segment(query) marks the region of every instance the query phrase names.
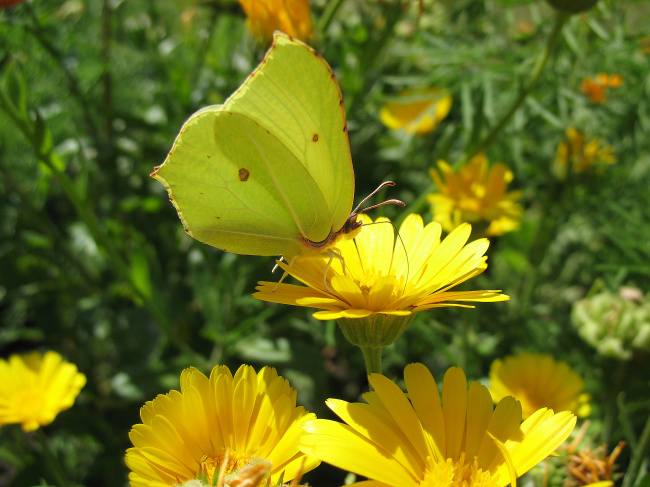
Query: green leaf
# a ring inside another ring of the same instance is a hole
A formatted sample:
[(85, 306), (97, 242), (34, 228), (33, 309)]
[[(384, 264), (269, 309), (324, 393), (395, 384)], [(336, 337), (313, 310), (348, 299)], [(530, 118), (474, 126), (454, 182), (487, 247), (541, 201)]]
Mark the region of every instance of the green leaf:
[(25, 81), (24, 72), (21, 65), (17, 63), (11, 63), (7, 71), (6, 80), (6, 85), (7, 93), (14, 105), (25, 118), (27, 118), (26, 84)]

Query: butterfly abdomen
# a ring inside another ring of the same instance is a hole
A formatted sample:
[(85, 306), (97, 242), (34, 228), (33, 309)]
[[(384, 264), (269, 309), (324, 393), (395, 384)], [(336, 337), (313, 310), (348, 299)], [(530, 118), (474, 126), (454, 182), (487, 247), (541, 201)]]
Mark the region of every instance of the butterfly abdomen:
[(362, 225), (362, 221), (357, 221), (357, 215), (351, 215), (346, 221), (342, 228), (338, 231), (332, 230), (325, 240), (317, 242), (308, 239), (302, 235), (299, 235), (299, 240), (301, 247), (305, 248), (305, 252), (313, 251), (317, 253), (320, 253), (335, 245), (338, 242), (343, 239), (352, 239), (356, 237), (361, 229)]

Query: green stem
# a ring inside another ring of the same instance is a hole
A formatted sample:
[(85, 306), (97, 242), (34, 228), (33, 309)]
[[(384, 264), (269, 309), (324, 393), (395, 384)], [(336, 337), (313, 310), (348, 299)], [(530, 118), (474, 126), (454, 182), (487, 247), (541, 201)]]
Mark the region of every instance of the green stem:
[(388, 12), (387, 11), (385, 24), (382, 31), (373, 36), (371, 36), (367, 42), (364, 50), (360, 56), (359, 68), (363, 81), (361, 86), (352, 95), (349, 105), (346, 105), (346, 111), (350, 114), (354, 113), (356, 107), (371, 90), (372, 84), (376, 82), (379, 77), (370, 75), (370, 71), (374, 66), (377, 60), (381, 59), (383, 55), (383, 51), (394, 33), (394, 28), (403, 13), (401, 1), (396, 1)]
[(77, 79), (65, 63), (64, 57), (58, 48), (48, 40), (44, 34), (45, 28), (41, 23), (30, 2), (26, 2), (24, 5), (33, 22), (34, 27), (28, 27), (27, 31), (36, 38), (39, 43), (52, 58), (63, 73), (67, 81), (70, 92), (77, 100), (83, 114), (84, 121), (97, 146), (100, 139), (98, 127), (89, 109), (92, 105), (83, 92)]
[(507, 124), (511, 118), (536, 86), (545, 68), (550, 57), (554, 51), (560, 37), (562, 29), (572, 14), (562, 11), (556, 11), (556, 15), (553, 27), (543, 50), (534, 67), (530, 78), (503, 116), (484, 138), (474, 147), (466, 157), (467, 161), (476, 155), (483, 152), (494, 143), (497, 137)]
[(647, 458), (647, 456), (650, 451), (650, 416), (645, 425), (639, 442), (634, 452), (629, 466), (623, 480), (622, 487), (633, 487), (635, 484), (642, 465)]
[(111, 58), (112, 28), (112, 9), (110, 0), (104, 0), (101, 14), (102, 22), (102, 47), (101, 54), (103, 65), (103, 73), (101, 78), (103, 87), (103, 111), (105, 116), (104, 127), (104, 132), (106, 140), (110, 141), (113, 136), (113, 116), (114, 112), (113, 99), (112, 79), (110, 67)]
[(373, 373), (382, 373), (382, 354), (383, 348), (373, 347), (360, 347), (363, 354), (364, 359), (367, 373), (369, 375)]
[(206, 56), (213, 38), (220, 12), (218, 8), (213, 8), (210, 20), (210, 25), (207, 36), (204, 39), (201, 45), (194, 65), (191, 72), (192, 73), (190, 79), (196, 81), (199, 77), (202, 68), (205, 63)]
[(34, 206), (28, 194), (14, 178), (9, 169), (4, 164), (0, 158), (0, 171), (8, 187), (17, 194), (20, 200), (21, 208), (26, 211), (31, 219), (35, 221), (38, 226), (53, 239), (57, 248), (66, 256), (63, 258), (76, 267), (80, 275), (86, 282), (86, 283), (94, 288), (97, 284), (97, 280), (90, 272), (76, 254), (66, 245), (65, 238), (58, 227), (50, 220), (43, 216), (42, 212)]
[(41, 452), (44, 457), (45, 464), (47, 468), (56, 480), (58, 487), (67, 487), (69, 484), (68, 480), (65, 476), (64, 471), (61, 467), (57, 458), (51, 450), (48, 442), (42, 430), (38, 429), (36, 432), (41, 448)]
[(317, 26), (318, 31), (322, 36), (329, 26), (331, 22), (337, 11), (342, 4), (344, 0), (333, 0), (328, 3), (326, 8), (319, 20)]

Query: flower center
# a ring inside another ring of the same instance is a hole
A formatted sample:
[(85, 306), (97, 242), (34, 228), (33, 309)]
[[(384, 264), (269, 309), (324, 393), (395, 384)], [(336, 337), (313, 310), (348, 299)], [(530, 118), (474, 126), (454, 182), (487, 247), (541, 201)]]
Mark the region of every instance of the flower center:
[(241, 472), (245, 471), (249, 467), (263, 462), (265, 466), (268, 464), (267, 474), (270, 470), (270, 462), (256, 457), (251, 457), (248, 455), (229, 450), (223, 450), (214, 457), (204, 456), (201, 460), (197, 479), (208, 485), (217, 485), (217, 479), (223, 477), (225, 481), (223, 485), (229, 485), (228, 478), (236, 476)]
[(489, 471), (484, 471), (478, 467), (476, 458), (471, 462), (465, 463), (465, 454), (461, 453), (460, 458), (456, 461), (448, 459), (444, 462), (431, 462), (425, 473), (424, 480), (419, 483), (420, 487), (498, 487), (498, 477)]

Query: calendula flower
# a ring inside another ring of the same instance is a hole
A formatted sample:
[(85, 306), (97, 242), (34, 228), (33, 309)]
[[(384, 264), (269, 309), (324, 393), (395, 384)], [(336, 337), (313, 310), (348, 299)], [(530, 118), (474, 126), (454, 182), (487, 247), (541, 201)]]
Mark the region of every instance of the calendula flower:
[(197, 479), (211, 486), (220, 478), (226, 486), (248, 485), (241, 479), (259, 479), (268, 473), (272, 486), (281, 479), (287, 481), (316, 467), (320, 462), (299, 452), (296, 441), (302, 433), (302, 425), (316, 416), (296, 406), (296, 391), (273, 368), (265, 367), (258, 373), (250, 366), (243, 365), (239, 368), (234, 377), (226, 366), (215, 366), (209, 378), (194, 368), (185, 369), (181, 375), (181, 392), (174, 390), (147, 403), (141, 410), (142, 424), (135, 425), (129, 435), (134, 446), (126, 451), (126, 462), (131, 471), (129, 477), (131, 486), (164, 487), (175, 486)]
[(607, 99), (607, 92), (608, 88), (617, 88), (623, 83), (623, 79), (620, 75), (616, 74), (599, 73), (594, 80), (587, 77), (584, 78), (581, 86), (581, 92), (591, 99), (592, 102), (597, 103), (604, 103)]
[(44, 354), (33, 352), (22, 355), (11, 355), (8, 360), (0, 360), (0, 420), (0, 426), (17, 423), (22, 425), (23, 431), (32, 431), (51, 423), (60, 412), (71, 407), (80, 391), (86, 383), (86, 377), (78, 371), (76, 365), (63, 360), (60, 354), (49, 350)]
[(518, 356), (509, 356), (502, 360), (498, 359), (492, 363), (490, 371), (490, 390), (493, 400), (497, 402), (508, 396), (512, 396), (522, 404), (523, 418), (527, 418), (540, 408), (546, 407), (555, 411), (569, 411), (581, 417), (587, 416), (590, 412), (589, 395), (584, 393), (584, 381), (566, 362), (558, 361), (548, 355), (524, 353)]
[(373, 391), (363, 395), (366, 403), (350, 403), (332, 398), (326, 403), (346, 424), (325, 420), (314, 420), (305, 424), (306, 434), (300, 440), (301, 450), (335, 466), (368, 478), (371, 482), (357, 482), (353, 486), (438, 487), (480, 486), (485, 487), (515, 485), (515, 480), (552, 453), (570, 435), (577, 419), (569, 412), (556, 413), (545, 408), (539, 410), (522, 423), (521, 406), (513, 397), (504, 398), (494, 409), (487, 387), (473, 381), (468, 388), (466, 377), (462, 369), (454, 367), (448, 370), (443, 380), (441, 401), (434, 377), (423, 364), (409, 364), (403, 373), (408, 394), (404, 393), (395, 383), (380, 374), (370, 374), (369, 379)]
[[(487, 268), (485, 253), (490, 243), (484, 238), (467, 244), (471, 231), (471, 225), (463, 225), (442, 241), (440, 224), (434, 222), (425, 227), (420, 215), (410, 214), (399, 228), (399, 239), (395, 240), (394, 230), (388, 219), (380, 218), (373, 225), (369, 217), (362, 215), (363, 229), (355, 239), (343, 241), (338, 245), (339, 257), (296, 257), (290, 266), (283, 262), (278, 263), (284, 271), (306, 285), (304, 286), (272, 282), (260, 282), (254, 297), (265, 301), (323, 309), (312, 316), (320, 320), (337, 319), (347, 339), (357, 345), (386, 346), (395, 340), (418, 312), (438, 307), (451, 306), (474, 307), (463, 303), (504, 301), (510, 298), (497, 291), (452, 291), (453, 287), (483, 272)], [(361, 319), (368, 326), (361, 326)]]
[(566, 131), (567, 140), (563, 141), (559, 144), (553, 168), (553, 172), (561, 179), (566, 179), (569, 168), (574, 173), (581, 173), (597, 167), (615, 164), (617, 160), (613, 154), (613, 150), (611, 146), (603, 146), (602, 139), (598, 138), (593, 139), (588, 142), (586, 140), (586, 135), (572, 127), (568, 127)]
[(467, 222), (473, 224), (479, 235), (490, 236), (497, 236), (517, 229), (524, 209), (516, 202), (523, 196), (520, 191), (507, 192), (507, 187), (514, 177), (512, 173), (503, 163), (495, 163), (490, 167), (487, 158), (480, 153), (455, 172), (446, 161), (438, 161), (439, 172), (434, 169), (430, 169), (430, 174), (440, 193), (430, 194), (427, 198), (432, 205), (433, 218), (442, 225), (443, 229), (449, 232), (463, 223)]
[(452, 104), (452, 98), (447, 91), (435, 88), (417, 90), (413, 89), (406, 90), (387, 102), (380, 110), (380, 119), (388, 128), (396, 130), (401, 129), (408, 133), (422, 134), (433, 131), (448, 114)]
[(304, 41), (312, 37), (314, 28), (311, 18), (309, 0), (238, 0), (247, 16), (249, 29), (254, 36), (268, 43), (272, 40), (274, 31), (278, 30), (299, 39)]

